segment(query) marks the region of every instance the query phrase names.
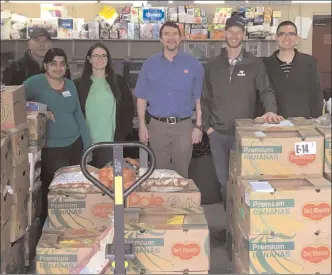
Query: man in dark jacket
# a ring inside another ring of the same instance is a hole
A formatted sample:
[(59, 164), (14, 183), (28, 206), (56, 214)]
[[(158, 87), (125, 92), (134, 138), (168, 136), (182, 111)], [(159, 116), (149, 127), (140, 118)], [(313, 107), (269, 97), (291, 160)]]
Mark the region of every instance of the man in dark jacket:
[(315, 58), (307, 54), (302, 53), (295, 49), (297, 42), (299, 38), (296, 25), (290, 21), (284, 21), (277, 27), (277, 41), (279, 48), (273, 55), (264, 60), (270, 80), (276, 93), (276, 97), (278, 105), (279, 114), (285, 117), (297, 117), (316, 118), (322, 115), (323, 101), (323, 96), (320, 85), (320, 77), (319, 72)]
[(235, 149), (235, 119), (246, 118), (254, 118), (255, 114), (256, 98), (256, 92), (258, 89), (265, 111), (263, 117), (267, 122), (272, 121), (278, 121), (283, 119), (277, 115), (277, 106), (274, 92), (270, 84), (263, 61), (243, 49), (241, 45), (245, 32), (245, 23), (243, 18), (237, 16), (233, 16), (226, 21), (225, 34), (227, 45), (226, 49), (222, 49), (221, 55), (208, 62), (205, 72), (205, 81), (201, 100), (203, 129), (208, 133), (213, 160), (218, 180), (220, 182), (222, 197), (225, 204), (226, 196), (226, 184), (228, 180), (229, 162), (229, 158), (230, 150)]
[(28, 43), (29, 48), (26, 52), (23, 58), (13, 62), (4, 70), (3, 74), (2, 83), (6, 85), (21, 85), (25, 80), (34, 75), (42, 73), (43, 69), (43, 60), (46, 53), (52, 46), (51, 39), (49, 33), (45, 29), (41, 28), (33, 31), (30, 35), (30, 39)]

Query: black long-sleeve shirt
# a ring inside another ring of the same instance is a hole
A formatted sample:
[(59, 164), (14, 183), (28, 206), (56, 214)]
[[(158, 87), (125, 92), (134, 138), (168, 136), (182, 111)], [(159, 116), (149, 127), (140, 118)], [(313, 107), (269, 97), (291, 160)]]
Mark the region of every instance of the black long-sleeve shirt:
[(312, 56), (296, 51), (296, 54), (292, 62), (292, 67), (289, 73), (287, 75), (280, 67), (280, 62), (277, 57), (278, 51), (277, 51), (271, 56), (263, 60), (265, 64), (270, 81), (275, 91), (278, 107), (279, 114), (286, 118), (291, 117), (304, 117), (309, 118), (311, 117), (316, 118), (322, 115), (323, 101), (323, 96), (320, 85), (320, 76), (316, 60)]

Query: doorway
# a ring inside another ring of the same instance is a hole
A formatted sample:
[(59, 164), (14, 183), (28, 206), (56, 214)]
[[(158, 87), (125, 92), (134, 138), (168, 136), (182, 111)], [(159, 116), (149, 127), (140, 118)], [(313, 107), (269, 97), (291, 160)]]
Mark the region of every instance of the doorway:
[(331, 46), (332, 42), (331, 27), (331, 15), (313, 15), (313, 24), (312, 47), (312, 55), (316, 58), (321, 76), (321, 87), (324, 89), (331, 89)]

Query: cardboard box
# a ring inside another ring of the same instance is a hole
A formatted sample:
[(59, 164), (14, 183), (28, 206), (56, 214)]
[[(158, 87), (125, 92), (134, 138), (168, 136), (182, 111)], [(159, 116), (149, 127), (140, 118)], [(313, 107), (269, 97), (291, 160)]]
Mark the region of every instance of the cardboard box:
[(26, 123), (27, 120), (26, 115), (26, 105), (25, 90), (23, 85), (20, 86), (6, 86), (4, 90), (5, 91), (1, 91), (1, 129), (7, 128), (13, 128), (18, 126), (19, 124)]
[(15, 201), (15, 195), (14, 198), (14, 203), (11, 208), (11, 214), (10, 218), (11, 228), (10, 240), (11, 242), (15, 242), (16, 241), (24, 236), (28, 225), (28, 201), (29, 197), (28, 194), (24, 197), (26, 198), (22, 198), (18, 201)]
[(11, 182), (11, 186), (13, 189), (14, 194), (18, 196), (20, 198), (25, 198), (29, 191), (29, 176), (30, 168), (29, 164), (28, 159), (25, 159), (21, 164), (13, 168), (13, 169), (11, 177), (12, 181)]
[(324, 178), (328, 180), (330, 182), (332, 182), (332, 175), (330, 174), (324, 173)]
[(126, 207), (131, 208), (133, 207), (138, 208), (153, 208), (157, 207), (168, 208), (175, 208), (184, 209), (195, 208), (199, 208), (201, 204), (201, 194), (199, 190), (193, 181), (189, 179), (189, 184), (183, 191), (179, 192), (148, 192), (140, 191), (134, 192), (130, 195), (126, 201)]
[(324, 145), (325, 150), (324, 159), (324, 173), (331, 174), (332, 170), (331, 169), (331, 156), (332, 148), (331, 143), (332, 145), (331, 136), (331, 127), (317, 127), (317, 131), (323, 135), (324, 137), (325, 143), (324, 141), (325, 147)]
[(235, 252), (233, 256), (233, 262), (232, 260), (233, 265), (233, 269), (232, 274), (251, 274), (253, 273), (249, 273), (249, 272), (245, 267), (245, 266), (241, 261), (239, 257)]
[(11, 138), (11, 142), (13, 158), (13, 166), (15, 167), (21, 164), (24, 160), (28, 159), (28, 126), (25, 122), (25, 124), (21, 124), (16, 127), (17, 128), (7, 129), (10, 134)]
[(246, 179), (239, 179), (237, 182), (237, 192), (235, 200), (237, 203), (236, 208), (236, 219), (247, 235), (252, 234), (266, 234), (275, 233), (287, 235), (304, 232), (320, 230), (322, 233), (331, 232), (331, 183), (323, 178), (307, 178), (277, 179), (257, 178), (252, 180)]
[(27, 118), (28, 122), (29, 136), (29, 140), (28, 144), (29, 148), (29, 152), (36, 152), (40, 151), (44, 146), (45, 148), (46, 140), (46, 132), (47, 118), (45, 114), (39, 114), (38, 116), (34, 115), (29, 115)]
[(282, 234), (278, 233), (274, 234), (251, 235), (247, 236), (244, 234), (236, 235), (234, 239), (238, 241), (235, 247), (236, 252), (238, 255), (241, 263), (244, 265), (240, 268), (250, 272), (246, 274), (331, 274), (331, 234), (317, 233), (308, 230), (299, 234), (295, 233), (287, 234)]
[(6, 273), (9, 274), (24, 274), (25, 272), (24, 249), (24, 244), (25, 240), (24, 236), (18, 240), (13, 244), (11, 248), (10, 259), (6, 269)]
[(30, 189), (32, 190), (35, 188), (36, 184), (40, 182), (41, 180), (40, 176), (41, 174), (41, 165), (42, 167), (41, 158), (41, 151), (39, 151), (35, 153), (28, 153), (28, 156), (30, 167), (29, 179), (30, 183)]
[(28, 226), (32, 226), (33, 222), (35, 222), (42, 212), (42, 184), (40, 181), (39, 183), (33, 190), (29, 191), (28, 211)]
[(11, 141), (8, 133), (4, 131), (1, 131), (1, 185), (1, 189), (6, 185), (8, 180), (10, 177), (12, 170), (12, 156), (11, 145), (10, 143)]
[[(141, 270), (148, 270), (153, 274), (156, 272), (180, 272), (185, 270), (192, 271), (201, 271), (205, 273), (210, 268), (209, 261), (210, 246), (209, 239), (209, 233), (204, 214), (202, 210), (193, 212), (176, 209), (162, 209), (158, 208), (142, 209), (132, 209), (126, 209), (125, 218), (125, 233), (126, 243), (135, 243), (136, 255), (136, 259), (130, 263), (131, 267)], [(36, 266), (36, 272), (39, 274), (67, 274), (91, 252), (91, 248), (96, 239), (101, 234), (98, 230), (76, 229), (58, 229), (58, 234), (56, 230), (45, 229), (37, 247)], [(62, 244), (62, 240), (68, 240), (68, 244)], [(71, 242), (74, 238), (75, 242)]]
[(28, 101), (27, 100), (26, 105), (27, 116), (32, 115), (38, 115), (42, 113), (43, 114), (47, 114), (47, 105), (37, 102)]
[(320, 176), (324, 175), (323, 174), (324, 139), (315, 129), (307, 128), (298, 130), (280, 131), (261, 131), (238, 129), (236, 133), (237, 145), (237, 163), (236, 174), (240, 176), (250, 176), (257, 175), (276, 176), (303, 175), (301, 174)]
[(2, 275), (6, 270), (6, 268), (9, 262), (10, 258), (10, 251), (11, 247), (10, 238), (10, 224), (9, 219), (2, 225), (1, 232), (1, 241), (0, 246), (1, 244), (0, 257), (0, 271)]
[(36, 255), (36, 248), (38, 244), (38, 242), (42, 233), (42, 228), (40, 222), (40, 218), (37, 218), (32, 224), (32, 225), (27, 228), (27, 231), (25, 235), (25, 262), (25, 266), (30, 266), (32, 262)]
[[(316, 127), (314, 121), (306, 119), (303, 117), (291, 117), (293, 118), (288, 118), (286, 121), (287, 123), (284, 121), (280, 123), (272, 123), (270, 124), (263, 121), (257, 118), (255, 119), (236, 119), (235, 121), (235, 125), (237, 129), (253, 129), (259, 131), (288, 131), (294, 129), (308, 128), (312, 128)], [(289, 125), (288, 122), (294, 125), (292, 126)]]
[(109, 226), (111, 223), (111, 216), (113, 216), (114, 202), (111, 198), (106, 195), (99, 192), (89, 193), (85, 194), (81, 193), (58, 193), (51, 190), (48, 195), (48, 212), (50, 227), (55, 228), (59, 228), (63, 227), (68, 228), (98, 228), (104, 226)]
[[(0, 228), (2, 228), (9, 218), (11, 213), (12, 212), (7, 210), (11, 209), (11, 207), (13, 204), (13, 196), (10, 192), (10, 180), (7, 185), (2, 189), (1, 188), (0, 199), (1, 217), (1, 221)], [(8, 189), (7, 187), (8, 185)]]
[[(159, 272), (143, 269), (142, 269), (135, 267), (129, 266), (126, 270), (126, 274), (162, 274), (166, 275), (171, 274), (209, 274), (209, 272), (207, 271), (202, 271), (196, 272), (192, 271), (174, 272)], [(106, 275), (109, 274), (114, 274), (114, 272), (112, 268), (108, 268), (105, 272), (104, 274)]]

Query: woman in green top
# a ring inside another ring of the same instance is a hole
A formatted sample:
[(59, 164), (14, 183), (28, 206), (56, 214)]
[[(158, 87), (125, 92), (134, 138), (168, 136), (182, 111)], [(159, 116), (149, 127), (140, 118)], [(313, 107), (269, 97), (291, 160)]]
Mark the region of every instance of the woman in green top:
[[(68, 67), (67, 58), (65, 53), (62, 49), (54, 48), (45, 53), (44, 64), (45, 73), (36, 75), (29, 78), (23, 83), (26, 91), (26, 99), (29, 101), (35, 101), (41, 103), (46, 104), (53, 117), (47, 121), (46, 148), (42, 148), (42, 161), (41, 178), (43, 186), (44, 195), (47, 196), (48, 188), (53, 178), (55, 172), (62, 167), (76, 165), (80, 164), (80, 162), (83, 150), (92, 144), (91, 140), (78, 98), (76, 87), (73, 81), (64, 77)], [(42, 208), (47, 210), (47, 206)]]
[[(90, 48), (87, 54), (81, 79), (75, 80), (83, 113), (85, 116), (90, 134), (93, 143), (102, 142), (124, 141), (128, 135), (132, 134), (134, 111), (134, 105), (133, 98), (128, 86), (122, 77), (116, 74), (112, 65), (112, 60), (108, 49), (101, 43), (97, 43)], [(91, 164), (98, 168), (104, 167), (107, 163), (112, 161), (112, 149), (98, 149), (94, 151), (92, 163)]]

